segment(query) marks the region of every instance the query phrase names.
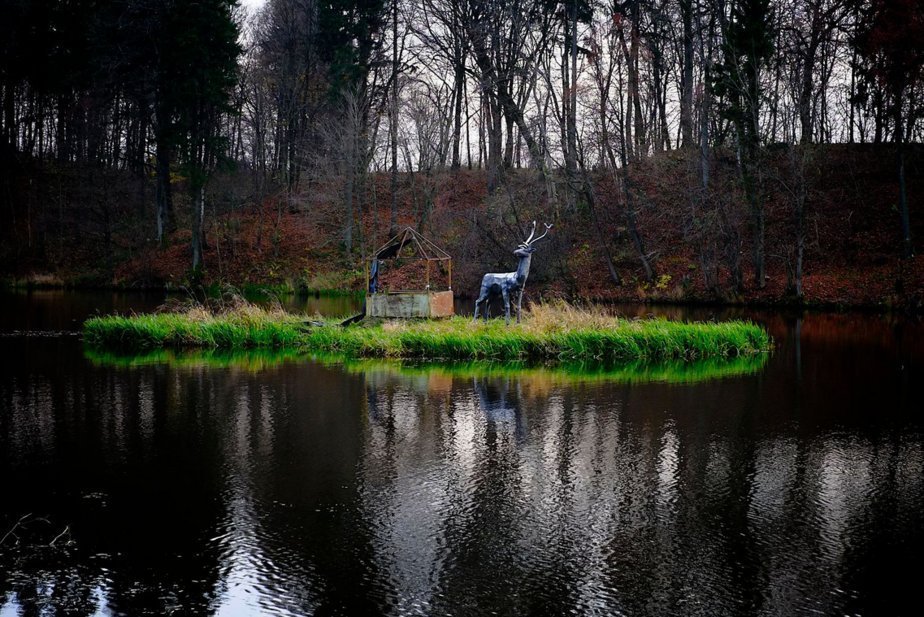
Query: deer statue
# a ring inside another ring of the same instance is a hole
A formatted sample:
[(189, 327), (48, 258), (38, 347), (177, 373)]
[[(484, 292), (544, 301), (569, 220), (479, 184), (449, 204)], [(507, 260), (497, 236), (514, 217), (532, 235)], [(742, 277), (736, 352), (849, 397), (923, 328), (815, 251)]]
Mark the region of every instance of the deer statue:
[(530, 267), (531, 256), (535, 249), (533, 244), (547, 235), (553, 226), (545, 223), (545, 233), (535, 238), (536, 222), (532, 221), (532, 229), (529, 238), (518, 246), (514, 253), (519, 260), (516, 272), (500, 273), (486, 273), (482, 280), (479, 296), (476, 301), (473, 322), (478, 320), (480, 306), (484, 304), (484, 318), (487, 323), (488, 316), (488, 303), (490, 298), (499, 294), (502, 296), (505, 308), (506, 325), (510, 324), (510, 294), (518, 293), (516, 308), (516, 320), (519, 324), (523, 294)]

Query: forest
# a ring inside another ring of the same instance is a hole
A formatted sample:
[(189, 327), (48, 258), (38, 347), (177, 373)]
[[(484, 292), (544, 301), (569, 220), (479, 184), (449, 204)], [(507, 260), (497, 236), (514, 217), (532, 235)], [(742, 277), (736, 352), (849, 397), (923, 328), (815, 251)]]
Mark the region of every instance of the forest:
[(555, 224), (555, 231), (535, 259), (530, 293), (601, 299), (804, 303), (924, 307), (924, 263), (914, 253), (923, 232), (924, 0), (270, 0), (242, 5), (232, 0), (89, 0), (53, 1), (4, 0), (0, 22), (0, 278), (10, 285), (176, 287), (206, 283), (294, 290), (363, 289), (367, 256), (407, 224), (450, 251), (457, 263), (457, 295), (474, 295), (482, 272), (513, 269), (512, 252), (534, 218)]

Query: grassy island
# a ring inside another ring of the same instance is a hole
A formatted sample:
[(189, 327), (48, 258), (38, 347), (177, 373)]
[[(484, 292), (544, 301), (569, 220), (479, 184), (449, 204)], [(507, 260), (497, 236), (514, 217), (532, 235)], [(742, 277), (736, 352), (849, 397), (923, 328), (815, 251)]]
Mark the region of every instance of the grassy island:
[(517, 360), (530, 359), (576, 361), (588, 360), (609, 361), (661, 360), (736, 357), (764, 352), (772, 347), (771, 337), (763, 328), (750, 322), (688, 323), (659, 319), (629, 320), (610, 316), (600, 309), (578, 309), (562, 303), (537, 305), (524, 312), (523, 324), (506, 326), (502, 320), (474, 324), (468, 319), (459, 317), (438, 321), (367, 321), (344, 328), (331, 322), (314, 321), (276, 309), (266, 309), (241, 302), (230, 308), (210, 310), (197, 306), (180, 311), (126, 316), (107, 316), (90, 319), (84, 325), (85, 343), (96, 348), (140, 351), (161, 348), (197, 348), (230, 349), (281, 348), (357, 357), (418, 358), (464, 360)]

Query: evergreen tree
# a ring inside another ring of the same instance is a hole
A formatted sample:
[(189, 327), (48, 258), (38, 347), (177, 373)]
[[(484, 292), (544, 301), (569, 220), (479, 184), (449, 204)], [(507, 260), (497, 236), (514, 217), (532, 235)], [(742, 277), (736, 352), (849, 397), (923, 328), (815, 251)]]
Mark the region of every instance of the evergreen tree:
[(726, 104), (721, 111), (725, 117), (732, 121), (738, 134), (740, 145), (747, 155), (752, 155), (759, 144), (759, 123), (761, 99), (760, 73), (774, 53), (774, 19), (769, 0), (739, 0), (732, 4), (730, 16), (719, 15), (725, 35), (722, 46), (723, 60), (714, 68), (712, 86), (715, 94), (725, 100)]
[[(751, 225), (754, 238), (753, 252), (754, 284), (761, 289), (766, 283), (765, 264), (765, 213), (758, 179), (757, 158), (760, 141), (760, 111), (762, 95), (759, 75), (774, 51), (774, 19), (769, 0), (738, 0), (732, 5), (730, 15), (719, 14), (724, 33), (722, 62), (714, 69), (712, 87), (716, 95), (726, 103), (719, 111), (734, 124), (736, 134), (740, 175), (751, 213)], [(735, 281), (735, 285), (740, 287), (741, 281)]]
[(913, 127), (920, 115), (917, 89), (924, 81), (924, 0), (873, 0), (866, 9), (855, 43), (860, 56), (859, 73), (864, 92), (878, 91), (883, 95), (884, 111), (891, 116), (894, 142), (897, 146), (897, 159), (899, 190), (899, 207), (902, 231), (902, 256), (909, 259), (914, 254), (907, 197), (905, 173), (905, 142), (910, 139)]
[(336, 100), (339, 95), (348, 90), (364, 91), (375, 53), (382, 46), (384, 30), (387, 22), (388, 0), (325, 0), (319, 7), (319, 31), (318, 44), (321, 57), (329, 65), (330, 94)]
[(166, 16), (165, 32), (171, 45), (163, 47), (161, 97), (173, 122), (172, 133), (182, 171), (187, 179), (192, 205), (192, 268), (196, 276), (201, 268), (204, 243), (203, 223), (205, 207), (204, 196), (206, 183), (211, 172), (224, 155), (225, 136), (220, 134), (220, 117), (231, 110), (229, 105), (230, 93), (237, 80), (237, 59), (241, 52), (238, 42), (238, 28), (231, 14), (237, 0), (200, 0), (196, 2), (177, 2)]

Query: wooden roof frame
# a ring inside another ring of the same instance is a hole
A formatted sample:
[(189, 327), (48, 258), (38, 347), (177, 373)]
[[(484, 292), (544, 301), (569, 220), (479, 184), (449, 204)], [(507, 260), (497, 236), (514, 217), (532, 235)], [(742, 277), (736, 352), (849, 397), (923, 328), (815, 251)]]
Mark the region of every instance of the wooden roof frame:
[[(376, 267), (374, 262), (397, 259), (404, 247), (410, 244), (416, 248), (417, 256), (411, 259), (426, 261), (425, 291), (430, 292), (430, 263), (435, 261), (440, 262), (445, 262), (448, 269), (448, 290), (452, 291), (452, 259), (450, 255), (414, 229), (408, 226), (403, 229), (370, 256), (368, 265)], [(366, 268), (366, 289), (369, 290), (369, 279), (370, 275), (369, 268)]]
[(406, 245), (410, 244), (416, 248), (418, 256), (415, 258), (430, 261), (451, 261), (451, 256), (417, 231), (408, 226), (402, 230), (371, 255), (370, 260), (385, 260), (397, 258)]

